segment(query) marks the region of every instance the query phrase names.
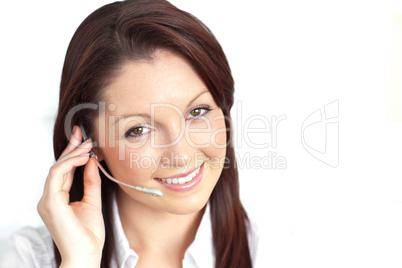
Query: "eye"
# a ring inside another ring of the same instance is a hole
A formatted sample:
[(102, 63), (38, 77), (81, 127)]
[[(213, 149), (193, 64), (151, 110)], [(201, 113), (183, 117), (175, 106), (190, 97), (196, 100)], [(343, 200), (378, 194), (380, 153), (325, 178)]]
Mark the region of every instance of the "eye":
[(197, 107), (190, 111), (188, 117), (187, 115), (187, 119), (196, 119), (202, 117), (204, 117), (211, 109), (208, 107)]
[(201, 108), (197, 108), (193, 110), (189, 113), (193, 116), (198, 116), (202, 113), (202, 109)]
[(136, 126), (127, 131), (125, 135), (127, 139), (128, 138), (130, 137), (134, 138), (138, 138), (150, 132), (151, 131), (148, 127), (144, 126)]

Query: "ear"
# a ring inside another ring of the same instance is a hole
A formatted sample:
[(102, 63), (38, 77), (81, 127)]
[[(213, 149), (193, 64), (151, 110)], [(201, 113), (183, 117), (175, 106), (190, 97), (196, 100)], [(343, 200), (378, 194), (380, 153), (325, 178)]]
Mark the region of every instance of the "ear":
[(93, 150), (99, 162), (104, 160), (104, 156), (102, 150), (100, 148), (96, 147), (97, 148), (93, 148)]

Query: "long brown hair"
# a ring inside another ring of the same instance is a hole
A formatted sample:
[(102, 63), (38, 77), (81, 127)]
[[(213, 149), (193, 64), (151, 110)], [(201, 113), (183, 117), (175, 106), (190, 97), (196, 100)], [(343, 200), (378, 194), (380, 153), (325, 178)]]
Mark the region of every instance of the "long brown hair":
[[(189, 13), (180, 10), (165, 0), (134, 0), (113, 3), (103, 6), (87, 17), (77, 30), (71, 41), (67, 52), (63, 69), (60, 90), (59, 108), (54, 130), (54, 153), (57, 160), (68, 143), (69, 125), (65, 125), (67, 118), (72, 125), (83, 125), (90, 137), (94, 134), (94, 119), (97, 115), (96, 109), (78, 109), (74, 113), (70, 112), (80, 105), (89, 103), (96, 104), (101, 101), (102, 90), (113, 78), (124, 62), (149, 58), (156, 49), (165, 49), (176, 53), (184, 57), (190, 62), (209, 90), (218, 106), (222, 109), (226, 119), (228, 145), (227, 146), (226, 164), (209, 200), (215, 257), (215, 267), (223, 268), (230, 267), (252, 267), (248, 241), (248, 219), (239, 197), (239, 185), (232, 139), (232, 128), (230, 120), (230, 110), (233, 104), (234, 83), (226, 57), (220, 45), (209, 29), (200, 21)], [(102, 179), (102, 207), (106, 231), (106, 239), (102, 257), (101, 267), (108, 267), (113, 253), (113, 234), (109, 214), (112, 191), (116, 188), (116, 184), (101, 175)], [(70, 193), (70, 202), (80, 200), (83, 195), (83, 166), (76, 169), (74, 181)], [(56, 246), (54, 246), (57, 263), (60, 264), (60, 255)]]

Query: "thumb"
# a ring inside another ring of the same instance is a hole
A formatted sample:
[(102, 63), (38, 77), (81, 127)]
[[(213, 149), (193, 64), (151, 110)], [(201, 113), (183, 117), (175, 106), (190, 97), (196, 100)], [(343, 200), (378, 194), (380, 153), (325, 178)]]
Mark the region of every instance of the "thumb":
[(84, 170), (83, 182), (84, 186), (84, 193), (82, 201), (88, 203), (97, 207), (101, 208), (101, 179), (99, 173), (98, 167), (96, 161), (92, 156), (87, 163)]

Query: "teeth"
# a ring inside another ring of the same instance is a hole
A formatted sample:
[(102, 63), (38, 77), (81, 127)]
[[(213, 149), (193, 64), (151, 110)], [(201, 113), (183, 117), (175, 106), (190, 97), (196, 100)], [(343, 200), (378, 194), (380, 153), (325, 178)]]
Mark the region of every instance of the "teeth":
[(196, 169), (196, 170), (185, 177), (176, 178), (160, 179), (161, 180), (166, 183), (171, 184), (183, 184), (191, 181), (200, 171), (200, 167)]

